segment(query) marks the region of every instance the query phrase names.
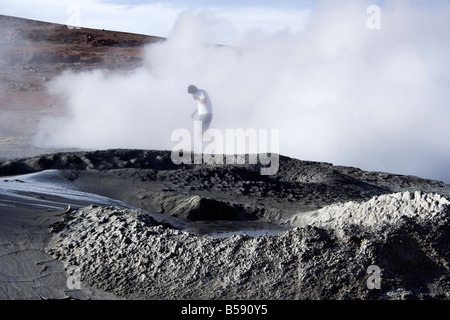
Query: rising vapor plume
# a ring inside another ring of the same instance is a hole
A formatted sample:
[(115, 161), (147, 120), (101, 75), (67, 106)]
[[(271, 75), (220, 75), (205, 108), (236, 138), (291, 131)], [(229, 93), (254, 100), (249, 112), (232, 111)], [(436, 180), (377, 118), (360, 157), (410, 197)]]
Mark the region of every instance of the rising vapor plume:
[(332, 162), (336, 164), (355, 166), (368, 170), (378, 170), (429, 177), (450, 182), (450, 143), (447, 132), (450, 116), (450, 74), (450, 36), (449, 3), (445, 1), (421, 2), (392, 0), (381, 4), (381, 29), (370, 30), (367, 25), (369, 1), (321, 1), (311, 12), (303, 29), (297, 32), (285, 32), (269, 35), (247, 34), (233, 46), (217, 46), (205, 44), (205, 35), (211, 21), (211, 13), (185, 11), (181, 14), (167, 41), (145, 47), (143, 66), (128, 74), (105, 72), (101, 70), (76, 74), (69, 72), (63, 74), (51, 83), (48, 90), (65, 98), (67, 109), (66, 117), (43, 119), (35, 140), (38, 145), (105, 149), (116, 147), (133, 148), (172, 149), (171, 133), (178, 128), (193, 129), (190, 116), (196, 104), (185, 90), (190, 83), (207, 90), (213, 101), (214, 117), (211, 127), (222, 130), (237, 128), (280, 129), (280, 153), (300, 159)]

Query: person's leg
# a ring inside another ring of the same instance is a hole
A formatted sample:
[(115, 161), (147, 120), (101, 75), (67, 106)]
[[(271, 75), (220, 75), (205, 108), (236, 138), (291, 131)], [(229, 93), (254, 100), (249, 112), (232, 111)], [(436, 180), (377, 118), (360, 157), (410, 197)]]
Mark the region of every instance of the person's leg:
[(202, 122), (202, 133), (203, 135), (205, 131), (209, 129), (210, 124), (212, 120), (212, 114), (206, 114), (199, 117)]

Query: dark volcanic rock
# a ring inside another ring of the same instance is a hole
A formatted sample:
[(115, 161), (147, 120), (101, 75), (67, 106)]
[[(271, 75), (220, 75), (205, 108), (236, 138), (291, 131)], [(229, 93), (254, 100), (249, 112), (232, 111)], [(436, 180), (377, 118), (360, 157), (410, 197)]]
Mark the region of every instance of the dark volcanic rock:
[(279, 222), (286, 221), (295, 213), (312, 211), (337, 202), (358, 201), (367, 200), (374, 196), (402, 191), (414, 191), (433, 192), (450, 198), (450, 187), (444, 183), (415, 177), (363, 171), (355, 168), (334, 166), (326, 163), (303, 161), (280, 156), (280, 165), (278, 173), (272, 176), (259, 175), (260, 168), (256, 165), (175, 165), (171, 160), (170, 151), (128, 150), (119, 149), (87, 152), (62, 152), (15, 160), (11, 160), (0, 163), (0, 176), (35, 172), (48, 169), (58, 169), (64, 171), (68, 180), (75, 186), (84, 190), (121, 200), (143, 209), (193, 220), (251, 220), (260, 219)]
[[(189, 165), (177, 166), (172, 163), (169, 151), (131, 150), (104, 150), (89, 152), (62, 152), (0, 163), (0, 174), (9, 175), (57, 168), (65, 184), (77, 189), (100, 194), (129, 203), (136, 207), (188, 220), (252, 220), (291, 225), (291, 229), (274, 236), (249, 237), (240, 235), (224, 238), (198, 235), (156, 222), (143, 212), (113, 207), (91, 206), (72, 211), (55, 224), (45, 250), (67, 266), (80, 267), (83, 282), (123, 298), (186, 299), (449, 299), (450, 280), (449, 233), (449, 186), (443, 183), (414, 177), (364, 171), (347, 167), (339, 167), (326, 163), (302, 161), (280, 156), (280, 170), (274, 176), (261, 176), (256, 165)], [(380, 289), (369, 286), (372, 276), (369, 267), (378, 268)]]

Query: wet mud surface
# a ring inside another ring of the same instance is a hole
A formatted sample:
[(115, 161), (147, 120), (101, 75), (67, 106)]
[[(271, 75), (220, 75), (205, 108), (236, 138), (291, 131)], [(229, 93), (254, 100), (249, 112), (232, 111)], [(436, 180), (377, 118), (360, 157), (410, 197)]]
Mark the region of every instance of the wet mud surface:
[[(45, 217), (46, 237), (38, 245), (40, 253), (53, 258), (67, 268), (74, 265), (80, 268), (82, 282), (91, 288), (125, 299), (346, 299), (448, 299), (449, 280), (448, 275), (449, 260), (448, 249), (449, 186), (443, 183), (414, 177), (363, 171), (356, 168), (340, 167), (325, 163), (302, 161), (280, 156), (280, 171), (275, 176), (261, 176), (257, 165), (205, 165), (177, 166), (172, 163), (169, 151), (131, 150), (105, 150), (90, 152), (63, 152), (1, 162), (2, 207), (19, 211), (28, 206)], [(380, 290), (369, 290), (367, 284), (370, 275), (366, 270), (373, 264), (384, 270)], [(25, 200), (21, 205), (5, 201), (9, 191)], [(368, 216), (372, 207), (377, 216), (362, 222), (360, 217)], [(4, 248), (15, 242), (4, 238)], [(4, 219), (9, 220), (10, 215), (1, 213)], [(36, 204), (46, 207), (36, 211)], [(65, 212), (55, 216), (48, 212)], [(63, 211), (69, 203), (72, 208)]]

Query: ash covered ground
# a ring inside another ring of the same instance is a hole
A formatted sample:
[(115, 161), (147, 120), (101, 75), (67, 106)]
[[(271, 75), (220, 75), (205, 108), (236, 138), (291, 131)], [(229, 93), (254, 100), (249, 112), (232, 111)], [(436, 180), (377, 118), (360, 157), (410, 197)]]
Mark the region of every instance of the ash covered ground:
[[(274, 176), (261, 176), (256, 165), (192, 166), (176, 166), (171, 161), (169, 151), (115, 150), (88, 152), (56, 153), (0, 163), (0, 171), (5, 180), (12, 175), (57, 169), (58, 179), (41, 178), (49, 183), (64, 185), (67, 189), (89, 192), (130, 204), (132, 208), (110, 205), (85, 205), (72, 203), (72, 209), (57, 216), (39, 211), (42, 216), (52, 216), (46, 227), (49, 236), (40, 250), (62, 262), (65, 267), (76, 266), (80, 268), (82, 281), (91, 287), (128, 299), (431, 299), (448, 299), (449, 285), (449, 186), (444, 183), (415, 177), (363, 171), (358, 169), (280, 157), (280, 171)], [(245, 223), (263, 222), (278, 230), (277, 234), (253, 236), (237, 233), (232, 236), (219, 236), (213, 225), (221, 220), (245, 228)], [(381, 289), (368, 289), (367, 282), (371, 275), (366, 269), (373, 264), (381, 269)], [(153, 218), (148, 212), (158, 213), (176, 220)], [(204, 232), (195, 232), (199, 223)], [(40, 199), (52, 198), (48, 195), (40, 194)], [(62, 206), (71, 201), (59, 201)]]

